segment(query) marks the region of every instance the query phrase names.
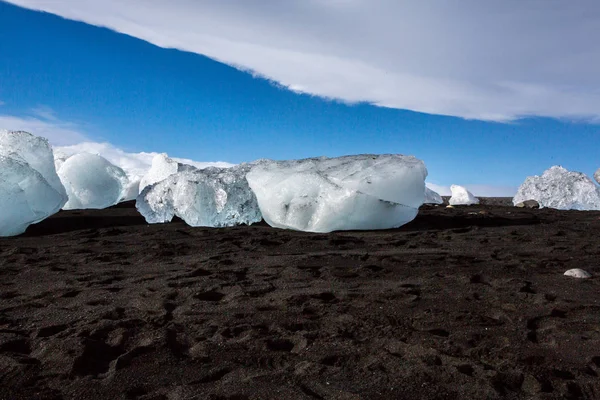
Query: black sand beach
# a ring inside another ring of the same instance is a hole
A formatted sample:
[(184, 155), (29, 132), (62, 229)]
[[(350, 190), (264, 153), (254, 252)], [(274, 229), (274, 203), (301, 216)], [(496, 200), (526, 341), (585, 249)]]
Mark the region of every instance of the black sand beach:
[(225, 229), (191, 228), (181, 222), (148, 226), (130, 202), (107, 210), (62, 212), (33, 227), (20, 237), (0, 239), (0, 399), (136, 399), (140, 400), (213, 399), (519, 399), (600, 398), (600, 279), (580, 280), (563, 276), (567, 269), (580, 268), (600, 277), (600, 212), (519, 209), (495, 204), (453, 208), (425, 206), (414, 222), (396, 230), (316, 234), (277, 230), (263, 224)]

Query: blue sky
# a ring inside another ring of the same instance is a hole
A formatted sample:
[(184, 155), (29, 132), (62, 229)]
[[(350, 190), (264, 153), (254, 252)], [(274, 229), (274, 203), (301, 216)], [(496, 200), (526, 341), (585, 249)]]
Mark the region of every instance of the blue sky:
[[(0, 123), (26, 121), (25, 127), (40, 123), (55, 142), (64, 134), (62, 143), (82, 141), (107, 142), (130, 152), (149, 151), (166, 152), (170, 155), (204, 161), (225, 161), (234, 163), (262, 158), (282, 159), (366, 153), (393, 153), (412, 154), (425, 161), (430, 174), (429, 182), (447, 185), (452, 183), (497, 186), (518, 186), (527, 175), (538, 174), (555, 163), (591, 175), (600, 165), (600, 127), (590, 118), (575, 116), (538, 117), (522, 119), (504, 116), (484, 121), (459, 117), (435, 115), (393, 108), (378, 107), (364, 103), (353, 104), (289, 90), (283, 86), (212, 60), (200, 54), (158, 47), (145, 41), (109, 30), (0, 2)], [(481, 112), (481, 116), (495, 113), (491, 106)]]

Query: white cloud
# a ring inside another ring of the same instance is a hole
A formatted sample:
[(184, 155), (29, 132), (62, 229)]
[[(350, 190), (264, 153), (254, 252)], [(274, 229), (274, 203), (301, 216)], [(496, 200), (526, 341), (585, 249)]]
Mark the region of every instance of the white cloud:
[(24, 117), (8, 115), (0, 115), (0, 129), (13, 130), (20, 130), (29, 132), (33, 134), (47, 138), (52, 145), (64, 145), (76, 143), (88, 140), (86, 136), (77, 125), (69, 122), (65, 122), (55, 118), (51, 120), (35, 116), (24, 116)]
[(158, 45), (199, 53), (270, 79), (293, 90), (350, 102), (363, 101), (389, 107), (479, 119), (503, 121), (529, 115), (593, 119), (600, 119), (600, 76), (597, 72), (600, 57), (600, 3), (596, 0), (528, 0), (483, 1), (479, 0), (226, 0), (53, 0), (8, 0), (14, 4), (113, 29)]
[[(152, 152), (129, 153), (109, 143), (102, 143), (92, 142), (77, 124), (60, 120), (52, 108), (45, 106), (40, 106), (31, 110), (31, 116), (0, 115), (0, 129), (25, 131), (46, 138), (52, 144), (56, 159), (65, 159), (74, 154), (86, 152), (101, 155), (112, 163), (119, 166), (127, 172), (131, 178), (139, 178), (145, 174), (151, 166), (152, 160), (158, 153)], [(226, 162), (200, 162), (188, 159), (173, 157), (176, 161), (201, 168), (212, 166), (221, 167), (229, 167), (234, 165)]]
[(56, 114), (56, 112), (51, 108), (47, 106), (41, 105), (37, 107), (36, 107), (31, 110), (32, 114), (44, 120), (52, 122), (58, 122), (60, 121)]
[[(88, 153), (101, 155), (113, 164), (119, 166), (131, 177), (136, 178), (140, 178), (150, 169), (153, 158), (159, 153), (151, 152), (129, 153), (109, 143), (84, 142), (79, 144), (67, 146), (58, 146), (54, 147), (55, 158), (66, 158), (74, 154), (87, 152)], [(219, 167), (230, 167), (234, 165), (226, 162), (200, 162), (188, 159), (172, 157), (175, 161), (194, 166), (198, 168), (204, 168), (212, 166)]]

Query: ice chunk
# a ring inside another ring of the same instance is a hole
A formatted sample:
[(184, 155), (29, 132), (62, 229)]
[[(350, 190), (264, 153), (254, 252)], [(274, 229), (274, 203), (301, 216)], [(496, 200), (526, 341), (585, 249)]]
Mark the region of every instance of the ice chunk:
[(125, 189), (121, 201), (128, 201), (135, 200), (139, 194), (139, 190), (140, 180), (138, 179), (132, 181), (130, 177), (129, 179), (129, 183)]
[(449, 205), (470, 205), (479, 204), (479, 200), (464, 187), (457, 185), (451, 185), (452, 196), (449, 201)]
[(393, 155), (360, 155), (335, 158), (318, 158), (290, 161), (278, 161), (260, 160), (247, 175), (249, 185), (256, 195), (262, 216), (268, 224), (274, 227), (315, 232), (328, 232), (336, 230), (351, 230), (384, 229), (398, 227), (414, 219), (424, 199), (425, 186), (424, 181), (427, 175), (427, 171), (423, 162), (411, 156)]
[(69, 200), (62, 209), (103, 209), (116, 204), (125, 196), (129, 181), (124, 171), (100, 156), (86, 153), (80, 153), (67, 158), (59, 169), (58, 174), (66, 189)]
[(170, 175), (165, 179), (145, 188), (138, 197), (136, 203), (137, 208), (149, 223), (161, 223), (171, 221), (174, 216), (180, 217), (188, 224), (192, 226), (222, 227), (259, 222), (262, 219), (254, 193), (249, 188), (246, 176), (251, 164), (242, 164), (231, 168), (220, 168), (212, 167), (201, 170), (189, 170)]
[(600, 167), (594, 174), (594, 178), (600, 185)]
[(443, 204), (443, 200), (441, 196), (436, 192), (432, 190), (427, 187), (425, 187), (425, 197), (424, 204)]
[(170, 176), (179, 172), (192, 171), (196, 170), (195, 167), (178, 162), (170, 158), (164, 153), (156, 155), (153, 159), (150, 170), (144, 175), (139, 184), (139, 194), (147, 187), (163, 180)]
[(578, 172), (571, 172), (560, 166), (553, 166), (547, 170), (540, 176), (532, 176), (527, 178), (519, 188), (517, 193), (513, 200), (513, 204), (517, 204), (529, 200), (536, 200), (540, 205), (540, 207), (546, 207), (565, 210), (571, 209), (578, 210), (600, 210), (600, 189), (589, 177), (582, 173)]
[(540, 204), (535, 200), (526, 200), (526, 201), (515, 204), (514, 203), (515, 207), (520, 208), (540, 209)]
[(577, 268), (575, 269), (571, 269), (566, 271), (564, 274), (566, 276), (583, 279), (591, 278), (592, 276), (590, 273), (584, 270)]
[[(154, 159), (159, 153), (148, 153), (144, 152), (136, 153), (128, 153), (107, 143), (99, 143), (87, 142), (75, 145), (59, 147), (55, 147), (54, 150), (56, 169), (59, 170), (61, 165), (71, 156), (76, 154), (85, 153), (96, 154), (102, 156), (114, 165), (119, 167), (124, 170), (129, 180), (129, 184), (122, 201), (131, 200), (135, 200), (141, 191), (140, 186), (141, 179), (146, 175), (151, 168)], [(223, 168), (229, 167), (234, 164), (223, 162), (200, 162), (188, 159), (172, 158), (173, 161), (200, 169), (206, 168), (211, 166)]]
[(26, 132), (0, 131), (0, 236), (11, 236), (23, 233), (30, 224), (37, 223), (60, 210), (67, 200), (67, 195), (56, 173), (52, 151), (46, 139), (40, 138)]

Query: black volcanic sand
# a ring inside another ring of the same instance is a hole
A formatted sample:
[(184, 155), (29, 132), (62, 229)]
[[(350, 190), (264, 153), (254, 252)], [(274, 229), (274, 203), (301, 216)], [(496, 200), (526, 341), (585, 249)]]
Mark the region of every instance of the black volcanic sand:
[(33, 227), (22, 237), (0, 239), (0, 399), (216, 399), (389, 399), (600, 398), (600, 279), (581, 280), (562, 276), (568, 268), (582, 268), (600, 277), (600, 212), (529, 210), (490, 205), (454, 208), (424, 207), (415, 222), (397, 230), (316, 234), (279, 230), (263, 225), (222, 229), (191, 228), (181, 222), (148, 226), (130, 204), (102, 211), (63, 212)]

